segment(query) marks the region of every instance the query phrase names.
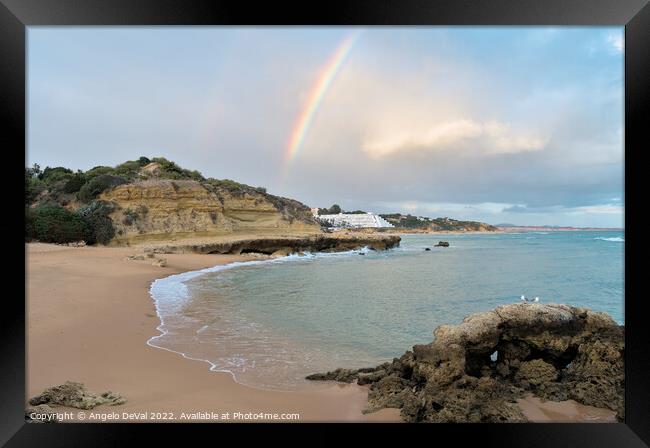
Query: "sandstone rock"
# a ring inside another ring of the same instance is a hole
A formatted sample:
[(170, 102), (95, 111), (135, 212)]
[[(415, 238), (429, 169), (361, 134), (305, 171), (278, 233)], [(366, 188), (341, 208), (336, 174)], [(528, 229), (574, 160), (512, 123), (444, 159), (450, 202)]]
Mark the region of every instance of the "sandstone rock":
[(282, 257), (290, 255), (292, 252), (290, 248), (280, 248), (282, 249), (275, 250), (271, 255), (274, 257)]
[(29, 404), (33, 406), (44, 405), (58, 405), (72, 407), (80, 409), (91, 409), (101, 404), (116, 405), (122, 404), (126, 402), (124, 398), (118, 394), (109, 391), (98, 395), (86, 390), (85, 386), (81, 383), (67, 381), (66, 383), (46, 389), (43, 393), (30, 399)]
[(166, 267), (167, 265), (167, 260), (164, 258), (158, 258), (160, 259), (156, 259), (152, 264), (153, 266), (162, 267)]
[(210, 238), (197, 241), (190, 240), (182, 241), (177, 244), (166, 243), (155, 246), (150, 246), (154, 253), (190, 253), (213, 254), (230, 254), (257, 253), (271, 255), (278, 251), (278, 255), (299, 252), (334, 252), (354, 250), (366, 247), (376, 250), (384, 250), (399, 246), (401, 239), (398, 235), (372, 234), (337, 235), (318, 234), (316, 235), (290, 235), (247, 237), (230, 237)]
[(127, 260), (133, 260), (140, 261), (145, 259), (144, 255), (131, 255), (124, 258)]
[(349, 383), (356, 380), (359, 370), (343, 369), (339, 368), (334, 371), (325, 373), (319, 373), (307, 376), (306, 379), (311, 380), (321, 380), (319, 381), (328, 380)]
[(528, 385), (535, 387), (539, 386), (545, 383), (557, 380), (558, 376), (558, 372), (554, 366), (540, 359), (532, 359), (534, 360), (522, 362), (515, 375), (515, 379), (517, 382), (526, 381)]
[(32, 406), (28, 407), (25, 411), (25, 421), (31, 423), (58, 423), (58, 419), (54, 410), (50, 406), (43, 404)]
[[(116, 186), (103, 192), (98, 199), (113, 202), (116, 206), (110, 217), (117, 233), (111, 244), (122, 245), (129, 243), (147, 243), (151, 241), (169, 241), (175, 238), (179, 240), (197, 235), (208, 236), (221, 236), (236, 233), (256, 234), (264, 231), (275, 232), (282, 230), (292, 233), (305, 232), (320, 233), (320, 226), (313, 218), (308, 207), (296, 201), (267, 194), (253, 187), (230, 188), (226, 185), (213, 184), (191, 180), (177, 180), (154, 178), (160, 167), (152, 164), (141, 169), (150, 179)], [(130, 220), (125, 220), (124, 211), (146, 209), (146, 213), (139, 213), (134, 225), (129, 225)]]
[(367, 413), (386, 407), (398, 407), (406, 421), (453, 422), (481, 422), (526, 421), (515, 402), (528, 390), (543, 398), (560, 401), (571, 398), (582, 404), (615, 410), (620, 422), (624, 416), (623, 330), (608, 315), (586, 309), (554, 304), (523, 303), (497, 307), (494, 311), (470, 315), (459, 325), (442, 325), (435, 330), (433, 343), (415, 346), (401, 357), (372, 369), (338, 369), (332, 372), (310, 375), (308, 379), (353, 382), (370, 385)]

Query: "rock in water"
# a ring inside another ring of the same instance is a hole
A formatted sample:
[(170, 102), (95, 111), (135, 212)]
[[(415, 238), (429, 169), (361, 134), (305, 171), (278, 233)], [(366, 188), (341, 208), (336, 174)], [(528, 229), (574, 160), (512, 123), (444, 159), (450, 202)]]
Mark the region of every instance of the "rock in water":
[(100, 395), (87, 391), (84, 385), (81, 383), (67, 381), (66, 383), (46, 389), (43, 393), (30, 399), (29, 404), (33, 406), (46, 405), (58, 405), (71, 407), (81, 409), (91, 409), (101, 404), (116, 405), (125, 403), (126, 399), (119, 395), (110, 391), (105, 392)]
[(449, 247), (449, 243), (444, 241), (440, 241), (433, 247)]
[(423, 250), (427, 251), (431, 251), (432, 250), (428, 247)]
[[(530, 392), (542, 398), (557, 401), (572, 399), (585, 405), (611, 409), (616, 412), (619, 422), (624, 419), (624, 330), (609, 315), (587, 309), (555, 304), (522, 303), (497, 307), (494, 311), (469, 315), (458, 325), (442, 325), (435, 330), (433, 343), (417, 346), (400, 357), (372, 369), (351, 370), (343, 369), (307, 377), (312, 380), (332, 380), (370, 384), (366, 413), (386, 407), (398, 407), (404, 420), (415, 422), (502, 422), (527, 421), (514, 400)], [(490, 358), (497, 351), (496, 361)]]

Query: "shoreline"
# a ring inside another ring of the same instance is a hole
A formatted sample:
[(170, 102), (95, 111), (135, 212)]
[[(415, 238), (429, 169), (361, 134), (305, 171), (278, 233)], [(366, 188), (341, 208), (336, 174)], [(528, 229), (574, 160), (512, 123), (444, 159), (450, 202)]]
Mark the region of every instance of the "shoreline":
[[(235, 263), (275, 261), (273, 257), (254, 254), (234, 255), (212, 254), (164, 254), (169, 262), (168, 268), (152, 266), (153, 258), (126, 261), (127, 257), (142, 247), (73, 247), (36, 243), (26, 244), (28, 275), (27, 313), (28, 339), (27, 399), (40, 393), (45, 389), (69, 381), (83, 382), (91, 392), (101, 393), (108, 390), (122, 394), (127, 400), (126, 404), (113, 407), (102, 405), (89, 412), (118, 414), (122, 416), (109, 421), (134, 421), (123, 413), (147, 415), (152, 412), (195, 413), (299, 413), (301, 421), (402, 422), (398, 409), (386, 408), (370, 414), (361, 413), (367, 403), (369, 386), (328, 382), (290, 391), (251, 386), (237, 382), (233, 372), (206, 367), (207, 360), (191, 358), (180, 352), (150, 344), (162, 331), (163, 323), (150, 290), (156, 280), (179, 274), (198, 273)], [(575, 402), (546, 402), (530, 397), (517, 403), (530, 421), (562, 421), (609, 420), (596, 408), (583, 407)], [(55, 412), (80, 410), (56, 406)], [(208, 417), (194, 421), (221, 421)], [(138, 421), (160, 421), (140, 417)], [(229, 422), (247, 420), (224, 419)]]
[[(160, 324), (156, 328), (158, 334), (154, 335), (147, 341), (147, 345), (179, 355), (188, 360), (204, 362), (209, 365), (209, 371), (229, 374), (236, 383), (252, 389), (285, 392), (307, 390), (312, 390), (317, 384), (307, 381), (299, 385), (294, 384), (290, 387), (283, 387), (276, 385), (258, 385), (249, 383), (236, 376), (242, 375), (243, 371), (220, 368), (214, 362), (167, 346), (154, 344), (157, 339), (163, 339), (169, 332), (165, 328), (165, 321), (160, 309), (160, 301), (165, 301), (166, 296), (170, 294), (168, 287), (173, 288), (172, 295), (184, 301), (190, 299), (190, 295), (177, 290), (178, 285), (197, 278), (207, 274), (245, 267), (290, 263), (316, 257), (331, 257), (350, 256), (362, 252), (366, 253), (371, 249), (365, 248), (336, 252), (317, 252), (302, 254), (297, 253), (280, 256), (273, 256), (258, 254), (248, 254), (253, 259), (237, 260), (200, 269), (186, 271), (158, 278), (151, 282), (149, 293), (154, 305)], [(157, 288), (158, 295), (154, 294)]]
[[(72, 381), (83, 382), (91, 392), (101, 393), (108, 390), (122, 394), (128, 401), (120, 406), (102, 405), (86, 413), (117, 413), (120, 417), (109, 421), (134, 421), (126, 416), (149, 415), (153, 412), (192, 413), (267, 413), (271, 414), (300, 413), (298, 422), (317, 421), (367, 421), (400, 422), (399, 410), (389, 409), (370, 414), (361, 414), (367, 400), (368, 387), (353, 385), (327, 384), (294, 391), (279, 391), (255, 388), (237, 383), (231, 373), (210, 371), (203, 362), (193, 362), (175, 352), (148, 345), (147, 341), (159, 333), (156, 327), (161, 326), (149, 288), (154, 280), (171, 275), (239, 261), (255, 260), (248, 256), (187, 254), (166, 254), (168, 267), (151, 266), (151, 259), (127, 261), (123, 258), (135, 253), (134, 248), (97, 247), (70, 247), (36, 243), (26, 244), (27, 266), (27, 367), (26, 401), (49, 387)], [(251, 420), (215, 419), (189, 421), (284, 421), (275, 419)], [(56, 406), (55, 412), (71, 411), (75, 414), (80, 410)], [(137, 421), (159, 421), (149, 417)]]

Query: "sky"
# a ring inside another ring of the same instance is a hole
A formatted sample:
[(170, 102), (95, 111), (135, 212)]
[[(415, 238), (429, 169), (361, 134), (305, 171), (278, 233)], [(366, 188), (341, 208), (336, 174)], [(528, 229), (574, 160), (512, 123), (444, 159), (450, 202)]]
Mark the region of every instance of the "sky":
[(113, 165), (142, 156), (167, 158), (188, 169), (198, 169), (205, 177), (227, 178), (255, 186), (264, 186), (272, 194), (294, 198), (312, 207), (327, 207), (337, 202), (344, 210), (411, 213), (415, 215), (477, 220), (495, 224), (623, 227), (624, 201), (624, 36), (622, 27), (28, 27), (28, 138), (26, 163), (86, 170), (98, 165)]

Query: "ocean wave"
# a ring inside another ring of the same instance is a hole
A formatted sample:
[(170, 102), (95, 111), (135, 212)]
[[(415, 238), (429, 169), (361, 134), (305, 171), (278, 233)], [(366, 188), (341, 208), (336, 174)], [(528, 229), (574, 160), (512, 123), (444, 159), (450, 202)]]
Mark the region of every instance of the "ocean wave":
[[(322, 258), (346, 257), (362, 253), (367, 254), (374, 251), (367, 246), (360, 249), (338, 252), (325, 253), (321, 252), (316, 253), (308, 252), (301, 254), (293, 254), (282, 257), (262, 260), (240, 261), (172, 275), (158, 279), (152, 282), (149, 292), (154, 302), (156, 312), (161, 324), (156, 328), (160, 334), (151, 337), (147, 342), (147, 345), (176, 353), (187, 359), (207, 362), (210, 366), (209, 371), (228, 372), (236, 382), (235, 369), (248, 362), (256, 362), (251, 360), (229, 358), (220, 360), (220, 365), (207, 359), (193, 357), (186, 353), (157, 344), (158, 340), (165, 337), (168, 333), (165, 322), (168, 317), (175, 319), (181, 318), (183, 308), (190, 296), (186, 282), (205, 274), (243, 267), (287, 263), (299, 261), (307, 261)], [(208, 329), (206, 325), (196, 331), (197, 335)]]
[(595, 237), (594, 240), (608, 241), (611, 242), (625, 242), (624, 238), (620, 237)]
[(312, 260), (322, 258), (345, 257), (362, 253), (367, 254), (374, 251), (367, 246), (360, 249), (331, 253), (319, 252), (315, 253), (307, 252), (300, 254), (293, 254), (282, 257), (260, 260), (240, 261), (219, 265), (198, 270), (180, 273), (157, 279), (152, 282), (149, 291), (160, 317), (160, 311), (164, 310), (166, 315), (177, 310), (179, 306), (183, 304), (188, 296), (186, 282), (204, 274), (212, 273), (236, 268), (272, 264), (280, 264), (290, 262)]

